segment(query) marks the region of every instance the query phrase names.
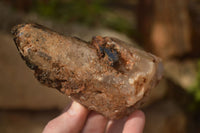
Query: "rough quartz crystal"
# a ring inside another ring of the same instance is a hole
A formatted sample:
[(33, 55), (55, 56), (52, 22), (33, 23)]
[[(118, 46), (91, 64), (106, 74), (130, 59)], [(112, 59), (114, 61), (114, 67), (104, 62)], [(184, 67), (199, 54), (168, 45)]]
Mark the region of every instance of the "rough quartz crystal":
[(117, 119), (128, 115), (137, 108), (139, 108), (150, 89), (156, 85), (162, 76), (162, 66), (160, 58), (157, 57), (151, 54), (135, 48), (116, 38), (96, 36), (92, 38), (91, 42), (87, 42), (75, 37), (64, 36), (40, 25), (36, 24), (23, 24), (15, 26), (12, 30), (12, 34), (14, 35), (14, 40), (21, 56), (25, 61), (28, 67), (34, 70), (34, 74), (40, 83), (59, 90), (61, 92), (69, 96), (74, 100), (80, 103), (90, 109), (98, 112), (110, 119)]

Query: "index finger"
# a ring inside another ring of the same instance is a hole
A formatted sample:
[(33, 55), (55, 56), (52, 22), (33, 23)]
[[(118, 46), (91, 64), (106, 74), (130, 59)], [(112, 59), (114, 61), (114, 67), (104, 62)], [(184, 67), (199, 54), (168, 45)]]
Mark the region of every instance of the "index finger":
[(123, 133), (142, 133), (144, 128), (145, 122), (145, 115), (141, 110), (137, 110), (133, 112), (128, 118), (124, 126)]
[(76, 102), (73, 102), (71, 106), (68, 111), (61, 114), (61, 115), (54, 119), (49, 122), (45, 128), (43, 132), (44, 133), (76, 133), (80, 132), (83, 127), (86, 120), (87, 116), (89, 112), (85, 107)]

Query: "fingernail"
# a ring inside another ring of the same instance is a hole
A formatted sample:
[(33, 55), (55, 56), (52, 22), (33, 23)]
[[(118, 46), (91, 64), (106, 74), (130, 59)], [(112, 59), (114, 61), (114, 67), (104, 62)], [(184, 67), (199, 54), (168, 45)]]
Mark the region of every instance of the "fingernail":
[(69, 115), (73, 116), (77, 114), (82, 111), (83, 111), (84, 107), (78, 103), (77, 102), (73, 102), (71, 106), (68, 111)]

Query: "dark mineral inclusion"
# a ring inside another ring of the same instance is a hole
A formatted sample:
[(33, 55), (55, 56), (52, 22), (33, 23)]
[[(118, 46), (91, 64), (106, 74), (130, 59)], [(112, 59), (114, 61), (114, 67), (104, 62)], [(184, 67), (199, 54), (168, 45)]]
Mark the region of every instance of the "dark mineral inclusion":
[(28, 67), (35, 71), (34, 75), (40, 83), (57, 89), (61, 92), (69, 96), (74, 100), (80, 103), (90, 109), (98, 112), (110, 119), (117, 119), (128, 115), (137, 108), (139, 108), (144, 99), (151, 88), (155, 87), (162, 76), (162, 69), (161, 60), (157, 57), (151, 54), (135, 48), (128, 44), (115, 38), (97, 36), (92, 38), (91, 42), (87, 42), (75, 37), (64, 36), (40, 25), (36, 24), (21, 24), (16, 26), (12, 29), (12, 33), (14, 36), (14, 41), (21, 56), (25, 61)]

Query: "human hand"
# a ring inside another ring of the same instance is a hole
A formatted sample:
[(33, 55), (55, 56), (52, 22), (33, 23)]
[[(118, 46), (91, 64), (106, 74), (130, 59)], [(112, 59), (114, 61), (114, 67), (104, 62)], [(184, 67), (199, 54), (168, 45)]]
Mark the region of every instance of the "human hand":
[(143, 131), (144, 126), (145, 122), (145, 116), (143, 112), (139, 110), (135, 111), (128, 117), (118, 120), (112, 121), (107, 119), (103, 116), (93, 111), (91, 111), (91, 112), (77, 102), (73, 102), (70, 108), (65, 112), (56, 118), (50, 121), (46, 126), (43, 131), (43, 133), (80, 133), (78, 132), (85, 133), (142, 133)]

